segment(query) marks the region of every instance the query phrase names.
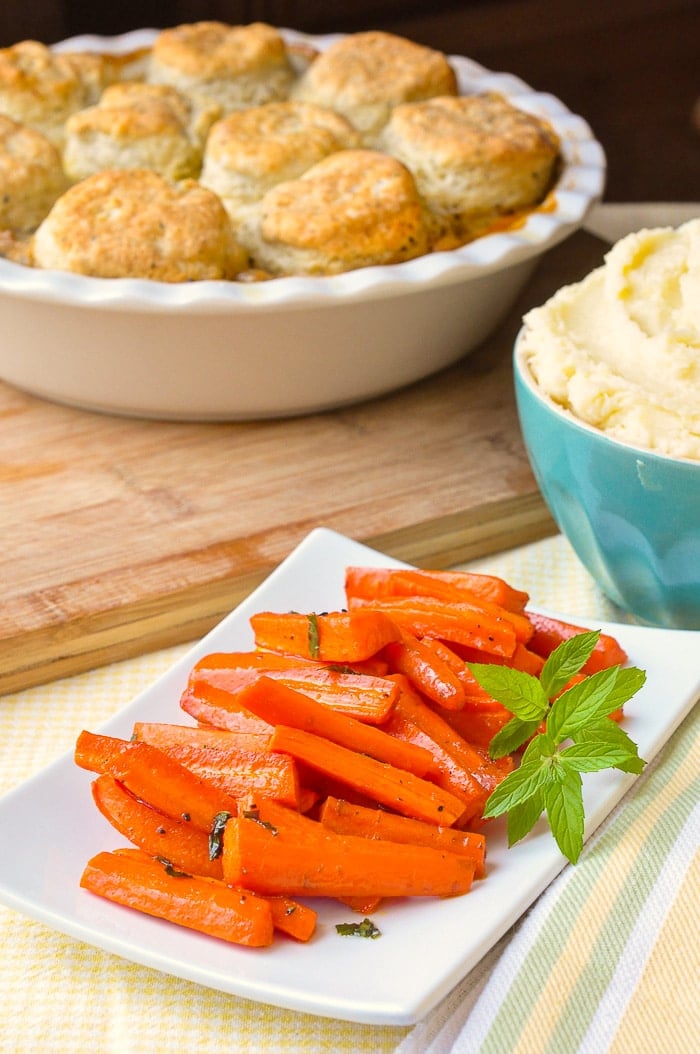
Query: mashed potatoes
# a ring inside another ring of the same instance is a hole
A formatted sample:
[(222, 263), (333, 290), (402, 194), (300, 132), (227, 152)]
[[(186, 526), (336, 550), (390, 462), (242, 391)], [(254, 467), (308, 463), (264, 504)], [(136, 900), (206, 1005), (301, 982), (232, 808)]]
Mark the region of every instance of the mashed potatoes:
[(606, 256), (605, 263), (577, 284), (563, 287), (546, 303), (526, 314), (522, 350), (536, 382), (550, 397), (585, 422), (622, 441), (671, 456), (700, 459), (700, 217), (679, 227), (642, 230), (623, 238)]

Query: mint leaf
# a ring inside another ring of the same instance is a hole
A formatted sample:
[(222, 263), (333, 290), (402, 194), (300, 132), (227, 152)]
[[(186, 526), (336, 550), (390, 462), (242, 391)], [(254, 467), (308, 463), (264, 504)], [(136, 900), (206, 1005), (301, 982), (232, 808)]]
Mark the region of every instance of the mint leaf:
[(540, 674), (540, 680), (546, 696), (550, 699), (559, 694), (566, 686), (573, 676), (580, 672), (592, 654), (600, 636), (600, 631), (588, 631), (574, 636), (563, 642), (550, 654), (545, 663)]
[(593, 674), (568, 689), (554, 700), (546, 720), (547, 731), (558, 744), (573, 736), (580, 728), (617, 708), (615, 704), (608, 706), (608, 700), (613, 690), (620, 667), (613, 667)]
[(569, 766), (562, 760), (557, 767), (557, 779), (544, 785), (544, 800), (549, 824), (555, 839), (562, 853), (573, 863), (577, 861), (583, 846), (584, 820), (584, 812), (581, 777), (579, 772)]
[(626, 732), (614, 721), (608, 718), (603, 718), (597, 723), (581, 730), (576, 737), (575, 746), (587, 747), (609, 758), (607, 767), (614, 767), (626, 772), (637, 773), (642, 772), (646, 762), (639, 756), (637, 746)]
[(530, 674), (509, 667), (496, 664), (485, 664), (467, 663), (467, 667), (480, 685), (497, 701), (512, 713), (523, 721), (540, 721), (548, 711), (549, 701), (538, 679)]
[(608, 714), (621, 707), (627, 702), (639, 691), (646, 681), (646, 672), (636, 667), (617, 667), (618, 672), (614, 687), (610, 692), (607, 701), (609, 705), (606, 710)]
[(513, 753), (536, 733), (542, 722), (540, 718), (530, 721), (523, 721), (517, 717), (513, 717), (492, 739), (488, 749), (492, 758), (497, 759)]
[(544, 793), (542, 787), (532, 794), (530, 798), (509, 809), (507, 813), (507, 835), (509, 848), (511, 847), (529, 833), (540, 818), (544, 810)]
[(540, 790), (548, 779), (548, 767), (546, 762), (537, 760), (523, 763), (500, 783), (491, 794), (488, 799), (483, 813), (484, 817), (495, 817), (524, 802)]

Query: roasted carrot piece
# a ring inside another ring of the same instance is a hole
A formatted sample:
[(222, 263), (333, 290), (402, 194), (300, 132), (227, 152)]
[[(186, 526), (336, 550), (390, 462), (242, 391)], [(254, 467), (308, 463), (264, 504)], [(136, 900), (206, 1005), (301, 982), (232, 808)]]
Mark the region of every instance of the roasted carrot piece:
[[(200, 692), (196, 693), (188, 688), (181, 694), (180, 707), (203, 726), (235, 733), (246, 733), (262, 736), (267, 741), (273, 730), (268, 724), (236, 707), (229, 708), (231, 701), (230, 694), (218, 689), (200, 686)], [(205, 690), (206, 695), (201, 694)]]
[(366, 808), (334, 797), (328, 797), (322, 805), (319, 815), (320, 823), (339, 834), (349, 834), (403, 843), (428, 846), (464, 855), (473, 860), (475, 865), (475, 878), (482, 878), (485, 874), (486, 841), (483, 834), (444, 827), (439, 827), (379, 809)]
[(318, 913), (311, 907), (285, 895), (265, 897), (271, 909), (272, 919), (274, 928), (301, 942), (308, 942), (316, 931)]
[(273, 755), (266, 749), (268, 737), (255, 737), (258, 743), (252, 748), (245, 748), (235, 745), (236, 733), (220, 731), (217, 739), (208, 731), (200, 729), (184, 729), (179, 741), (175, 741), (175, 733), (164, 733), (142, 725), (135, 741), (148, 742), (162, 750), (194, 773), (233, 797), (238, 798), (250, 790), (295, 807), (299, 805), (299, 781), (294, 759)]
[[(341, 713), (337, 713), (311, 698), (288, 687), (284, 684), (261, 676), (238, 696), (239, 703), (248, 711), (273, 725), (285, 725), (306, 731), (399, 768), (424, 776), (433, 762), (430, 754), (422, 748), (399, 742), (380, 729), (363, 723)], [(390, 682), (397, 698), (400, 690), (396, 683)]]
[(159, 749), (143, 742), (130, 742), (114, 737), (83, 731), (78, 737), (75, 750), (75, 761), (79, 766), (101, 774), (108, 773), (124, 784), (136, 797), (169, 816), (191, 822), (193, 826), (209, 831), (216, 815), (222, 812), (237, 813), (236, 799), (214, 787)]
[(92, 782), (92, 795), (97, 808), (116, 830), (138, 847), (152, 856), (169, 861), (177, 870), (222, 880), (223, 876), (220, 858), (209, 859), (209, 841), (207, 833), (187, 822), (169, 817), (138, 800), (124, 785), (105, 773)]
[(494, 761), (463, 739), (446, 720), (431, 707), (424, 702), (417, 693), (404, 690), (396, 707), (401, 713), (421, 728), (430, 739), (441, 747), (459, 765), (469, 772), (489, 795), (512, 769), (513, 764), (510, 758)]
[(397, 811), (436, 824), (450, 826), (460, 819), (465, 811), (463, 802), (453, 794), (413, 774), (338, 745), (308, 732), (278, 724), (270, 742), (270, 749), (289, 754), (308, 765), (358, 790), (369, 798)]
[(455, 710), (464, 705), (465, 697), (463, 684), (457, 674), (436, 650), (415, 637), (405, 634), (401, 641), (385, 645), (384, 652), (389, 662), (392, 672), (404, 674), (414, 686), (433, 702), (447, 709)]
[[(371, 724), (380, 724), (390, 712), (397, 693), (395, 684), (385, 678), (352, 672), (348, 669), (330, 668), (322, 664), (284, 657), (286, 665), (277, 666), (272, 662), (256, 661), (250, 664), (241, 661), (240, 666), (201, 667), (193, 671), (189, 680), (189, 688), (197, 694), (209, 695), (211, 689), (222, 690), (236, 696), (260, 676), (265, 675), (309, 696), (328, 707)], [(260, 659), (265, 659), (268, 653), (252, 653)], [(301, 665), (293, 666), (293, 661)]]
[(399, 739), (422, 746), (430, 751), (433, 757), (433, 768), (430, 779), (445, 791), (453, 795), (462, 802), (463, 813), (455, 825), (461, 828), (481, 816), (488, 794), (469, 769), (452, 757), (441, 744), (432, 739), (422, 727), (401, 706), (397, 706), (387, 723), (386, 728), (389, 733)]
[[(243, 884), (267, 896), (284, 892), (293, 897), (309, 895), (342, 898), (361, 896), (448, 896), (467, 892), (473, 880), (474, 862), (460, 855), (430, 848), (335, 834), (316, 821), (299, 817), (290, 829), (282, 823), (269, 825), (243, 814), (228, 821), (224, 833), (223, 864), (225, 880), (235, 885)], [(302, 839), (297, 836), (298, 819), (311, 827)]]
[[(545, 659), (525, 645), (518, 641), (511, 656), (492, 656), (487, 660), (491, 663), (508, 666), (539, 677)], [(484, 656), (476, 649), (455, 644), (455, 649), (465, 663), (480, 663), (484, 661)]]
[[(526, 612), (535, 630), (529, 644), (530, 649), (546, 659), (559, 644), (573, 636), (586, 631), (582, 627), (532, 611)], [(614, 637), (601, 633), (593, 653), (582, 670), (586, 675), (626, 662), (627, 654)]]
[(460, 711), (444, 712), (444, 719), (460, 736), (473, 746), (484, 750), (488, 750), (491, 740), (508, 722), (513, 717), (511, 713), (499, 704), (494, 701), (486, 704), (467, 702)]
[(512, 656), (517, 639), (513, 625), (503, 615), (493, 615), (471, 604), (444, 601), (428, 597), (390, 597), (371, 600), (351, 598), (349, 602), (351, 610), (374, 610), (384, 613), (405, 632), (419, 638), (427, 636), (474, 647), (488, 655)]
[[(247, 668), (261, 672), (307, 669), (312, 670), (334, 668), (316, 659), (304, 659), (297, 655), (290, 655), (272, 651), (257, 650), (255, 651), (220, 652), (207, 654), (195, 664), (191, 673), (195, 678), (206, 672), (207, 674), (222, 670)], [(350, 672), (371, 676), (382, 677), (387, 671), (386, 664), (376, 655), (360, 662), (353, 663)]]
[(139, 722), (133, 724), (132, 740), (148, 742), (161, 749), (185, 744), (190, 745), (212, 747), (219, 749), (251, 750), (258, 751), (265, 748), (271, 729), (264, 732), (227, 730), (208, 727), (194, 726), (163, 722)]
[(230, 942), (252, 947), (265, 947), (272, 943), (274, 931), (272, 911), (268, 902), (221, 881), (177, 873), (145, 854), (110, 852), (100, 852), (89, 861), (81, 877), (81, 886), (95, 894), (142, 912)]
[(388, 616), (382, 612), (370, 610), (358, 612), (337, 612), (300, 614), (293, 612), (282, 613), (264, 612), (253, 615), (250, 620), (257, 647), (332, 663), (351, 663), (372, 658), (389, 642), (400, 638), (400, 632)]
[(465, 596), (478, 598), (496, 604), (513, 612), (522, 612), (529, 599), (529, 594), (515, 588), (499, 577), (472, 572), (416, 569), (382, 569), (352, 566), (345, 569), (345, 588), (348, 599), (352, 596), (370, 598), (383, 596), (414, 595), (432, 596), (457, 600)]

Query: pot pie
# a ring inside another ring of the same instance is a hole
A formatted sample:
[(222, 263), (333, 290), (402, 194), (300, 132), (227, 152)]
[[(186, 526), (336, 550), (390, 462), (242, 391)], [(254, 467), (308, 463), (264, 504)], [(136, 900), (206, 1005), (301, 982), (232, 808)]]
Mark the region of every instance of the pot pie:
[(0, 253), (23, 264), (104, 277), (138, 277), (167, 282), (264, 279), (293, 274), (329, 274), (403, 260), (457, 246), (512, 223), (544, 201), (557, 176), (560, 144), (549, 122), (519, 109), (499, 94), (459, 95), (456, 76), (446, 55), (392, 34), (375, 32), (349, 34), (317, 54), (295, 49), (275, 28), (259, 22), (241, 27), (204, 21), (160, 31), (148, 50), (120, 57), (51, 50), (32, 40), (0, 50), (0, 119), (0, 166), (0, 188), (11, 185), (12, 207), (0, 212)]

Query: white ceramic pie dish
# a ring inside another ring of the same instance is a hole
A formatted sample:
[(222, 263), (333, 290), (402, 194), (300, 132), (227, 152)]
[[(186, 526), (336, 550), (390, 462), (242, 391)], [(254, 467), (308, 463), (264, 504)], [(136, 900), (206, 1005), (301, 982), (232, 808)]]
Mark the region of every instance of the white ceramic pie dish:
[[(512, 75), (491, 72), (468, 59), (450, 55), (462, 93), (498, 91), (519, 107), (548, 119), (562, 139), (562, 172), (546, 207), (534, 211), (520, 227), (482, 237), (459, 249), (427, 255), (402, 264), (371, 267), (325, 278), (286, 277), (253, 284), (215, 281), (175, 284), (129, 279), (102, 279), (30, 268), (0, 259), (0, 378), (38, 396), (88, 409), (137, 416), (190, 420), (242, 420), (316, 412), (374, 397), (416, 381), (455, 362), (482, 342), (509, 310), (542, 253), (576, 231), (604, 190), (605, 154), (586, 123), (550, 94), (537, 93)], [(122, 52), (149, 45), (157, 31), (141, 30), (116, 38), (82, 37), (62, 42), (56, 48)], [(323, 50), (335, 37), (312, 37), (286, 30), (285, 37)]]

